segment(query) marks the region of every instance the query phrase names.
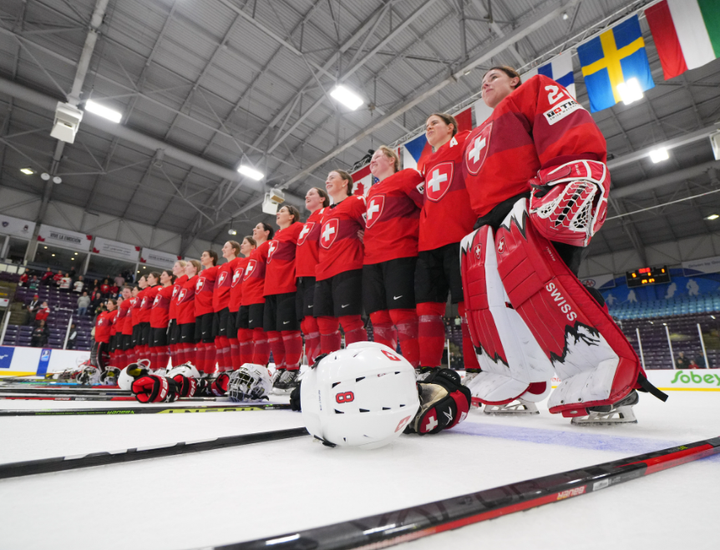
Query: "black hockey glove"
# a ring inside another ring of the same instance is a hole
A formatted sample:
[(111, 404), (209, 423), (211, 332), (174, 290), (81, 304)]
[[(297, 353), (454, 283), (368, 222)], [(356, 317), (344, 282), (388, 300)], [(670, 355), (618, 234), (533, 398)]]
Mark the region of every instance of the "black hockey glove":
[(436, 369), (425, 380), (418, 383), (419, 394), (421, 406), (418, 412), (406, 429), (404, 433), (433, 434), (453, 427), (464, 420), (468, 413), (471, 403), (471, 393), (469, 389), (462, 385), (460, 377), (453, 369)]

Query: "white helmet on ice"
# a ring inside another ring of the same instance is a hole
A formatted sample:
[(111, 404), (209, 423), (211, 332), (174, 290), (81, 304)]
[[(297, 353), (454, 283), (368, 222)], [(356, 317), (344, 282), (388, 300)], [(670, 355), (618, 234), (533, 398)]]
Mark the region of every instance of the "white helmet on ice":
[(269, 374), (266, 367), (258, 364), (247, 363), (242, 365), (239, 369), (231, 374), (228, 381), (227, 394), (231, 401), (238, 402), (257, 401), (268, 398), (272, 388)]
[(165, 376), (173, 379), (176, 375), (180, 374), (188, 378), (192, 378), (199, 379), (200, 375), (196, 367), (190, 362), (187, 362), (180, 365), (174, 367), (167, 372)]
[(371, 342), (359, 342), (349, 345), (346, 349), (329, 354), (305, 374), (300, 388), (303, 420), (307, 429), (312, 435), (328, 444), (340, 446), (355, 446), (369, 449), (381, 447), (390, 443), (399, 436), (414, 417), (420, 405), (414, 368), (407, 360), (385, 345)]
[(146, 359), (140, 359), (138, 362), (130, 364), (123, 368), (118, 377), (117, 383), (119, 388), (122, 390), (130, 391), (132, 389), (132, 385), (135, 380), (140, 377), (149, 374), (150, 361)]

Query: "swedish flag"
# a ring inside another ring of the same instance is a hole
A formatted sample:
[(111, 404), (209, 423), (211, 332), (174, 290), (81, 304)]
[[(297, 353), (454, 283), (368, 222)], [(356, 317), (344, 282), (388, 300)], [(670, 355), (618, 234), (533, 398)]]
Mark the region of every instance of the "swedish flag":
[(613, 106), (621, 100), (617, 88), (618, 84), (626, 82), (631, 78), (636, 78), (643, 92), (654, 87), (648, 60), (637, 15), (636, 15), (577, 48), (578, 54), (590, 101), (591, 112), (599, 111)]

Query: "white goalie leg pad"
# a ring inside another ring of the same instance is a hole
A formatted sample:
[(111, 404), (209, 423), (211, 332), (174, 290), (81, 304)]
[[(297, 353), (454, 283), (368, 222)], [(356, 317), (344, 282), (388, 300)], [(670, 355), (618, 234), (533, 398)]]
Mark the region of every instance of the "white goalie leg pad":
[(553, 375), (552, 364), (535, 339), (523, 320), (511, 306), (498, 272), (495, 239), (492, 228), (484, 226), (465, 237), (461, 244), (461, 265), (466, 313), (469, 331), (482, 372), (467, 384), (473, 394), (486, 404), (502, 404), (510, 402), (529, 392), (532, 400), (542, 400), (550, 390), (550, 381)]

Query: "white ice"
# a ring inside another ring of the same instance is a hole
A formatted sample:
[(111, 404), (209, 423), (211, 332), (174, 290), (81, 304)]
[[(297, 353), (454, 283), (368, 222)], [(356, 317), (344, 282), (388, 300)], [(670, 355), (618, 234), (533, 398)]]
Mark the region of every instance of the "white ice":
[[(672, 392), (667, 404), (645, 394), (635, 409), (639, 424), (607, 427), (574, 427), (568, 420), (548, 413), (541, 402), (539, 416), (518, 418), (491, 417), (475, 410), (466, 422), (438, 436), (403, 436), (387, 448), (369, 451), (325, 447), (307, 437), (168, 458), (12, 479), (0, 480), (0, 549), (191, 549), (293, 533), (299, 530), (367, 516), (720, 435), (720, 392)], [(407, 543), (408, 549), (511, 548), (567, 550), (598, 549), (717, 549), (720, 508), (720, 456), (715, 456), (594, 493)], [(172, 415), (47, 417), (0, 417), (0, 463), (193, 440), (302, 426), (301, 414), (283, 410)], [(105, 402), (0, 401), (1, 409), (109, 407)]]

